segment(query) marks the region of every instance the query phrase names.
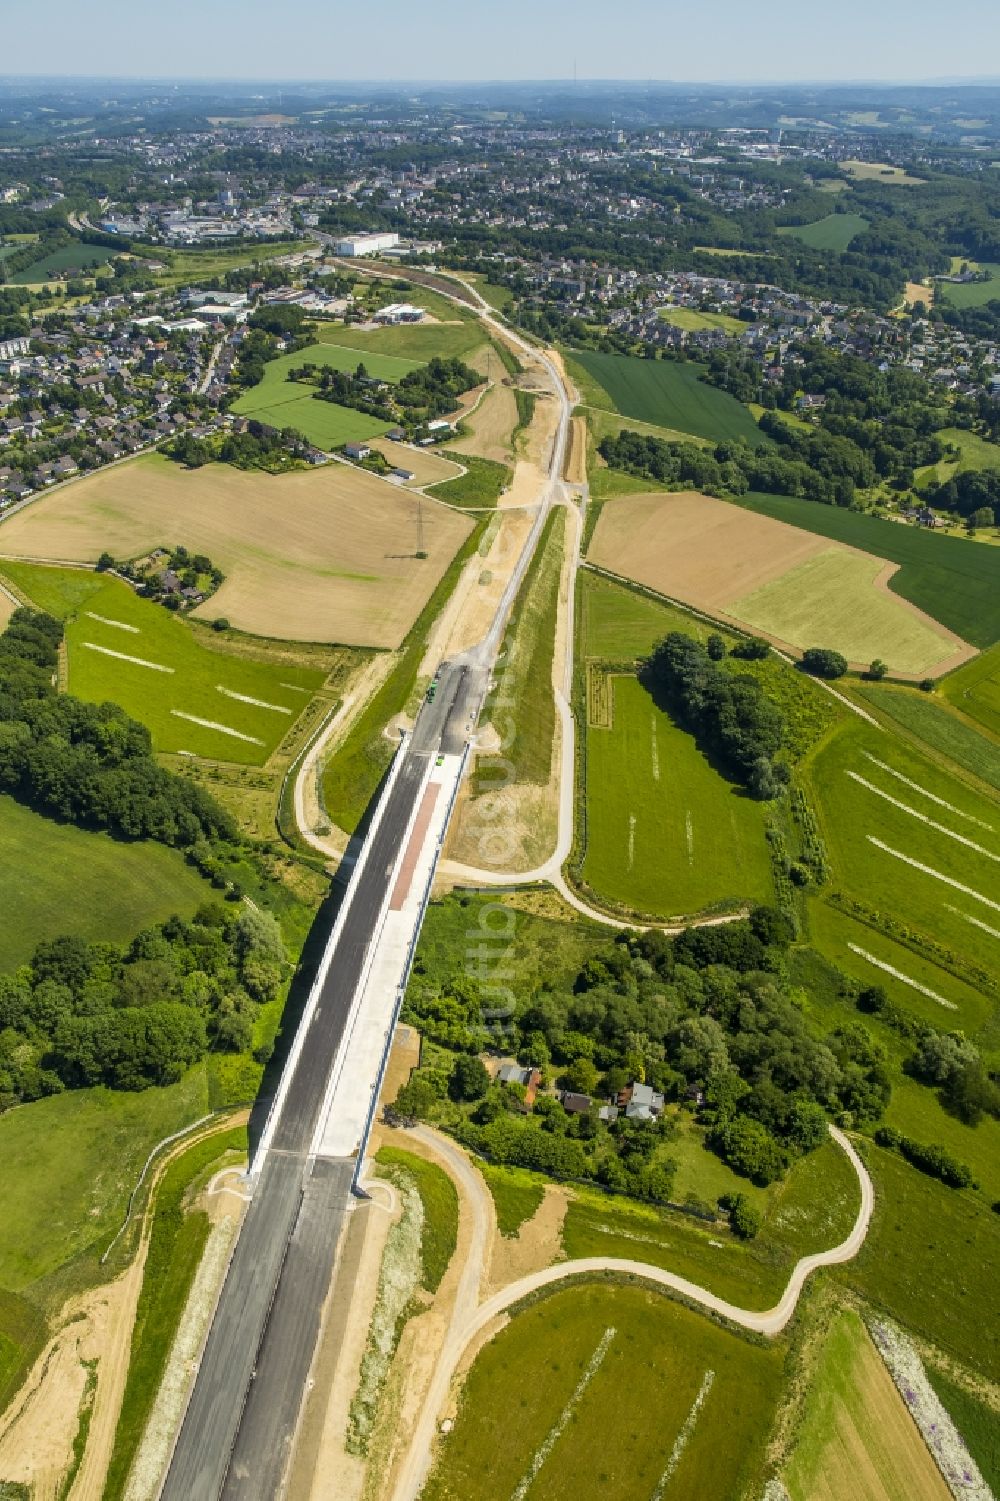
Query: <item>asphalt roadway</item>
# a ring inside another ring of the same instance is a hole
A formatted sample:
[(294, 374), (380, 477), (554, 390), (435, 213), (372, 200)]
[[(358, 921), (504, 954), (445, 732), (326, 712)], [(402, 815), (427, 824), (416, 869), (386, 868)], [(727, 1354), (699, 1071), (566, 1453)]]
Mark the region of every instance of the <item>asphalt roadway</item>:
[(279, 1496), (350, 1199), (355, 1167), (354, 1159), (312, 1159), (310, 1153), (328, 1083), (389, 880), (395, 867), (429, 762), (439, 753), (461, 749), (478, 714), (486, 679), (474, 666), (444, 665), (434, 700), (423, 705), (370, 845), (366, 861), (347, 897), (349, 905), (327, 978), (312, 1015), (226, 1277), (163, 1487), (160, 1501), (273, 1501)]

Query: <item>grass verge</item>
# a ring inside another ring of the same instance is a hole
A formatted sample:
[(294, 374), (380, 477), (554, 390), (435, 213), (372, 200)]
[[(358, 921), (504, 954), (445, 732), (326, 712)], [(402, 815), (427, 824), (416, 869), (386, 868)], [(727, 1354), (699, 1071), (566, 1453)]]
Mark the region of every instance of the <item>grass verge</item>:
[(409, 1176), (415, 1183), (424, 1208), (421, 1242), (422, 1286), (430, 1293), (436, 1292), (455, 1252), (458, 1232), (458, 1195), (452, 1180), (443, 1169), (419, 1156), (391, 1146), (383, 1146), (377, 1154), (376, 1161), (382, 1167), (389, 1169), (389, 1176), (395, 1176), (394, 1170)]

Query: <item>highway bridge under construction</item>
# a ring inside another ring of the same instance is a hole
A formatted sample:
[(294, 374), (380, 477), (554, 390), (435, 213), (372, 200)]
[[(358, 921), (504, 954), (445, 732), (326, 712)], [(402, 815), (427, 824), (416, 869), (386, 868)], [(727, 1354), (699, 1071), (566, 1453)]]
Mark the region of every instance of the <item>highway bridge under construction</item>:
[(344, 1227), (377, 1103), (388, 1052), (435, 868), (488, 677), (475, 661), (443, 666), (434, 700), (423, 705), (411, 736), (400, 744), (336, 919), (250, 1169), (253, 1194), (233, 1255), (162, 1488), (161, 1501), (272, 1501), (280, 1495)]

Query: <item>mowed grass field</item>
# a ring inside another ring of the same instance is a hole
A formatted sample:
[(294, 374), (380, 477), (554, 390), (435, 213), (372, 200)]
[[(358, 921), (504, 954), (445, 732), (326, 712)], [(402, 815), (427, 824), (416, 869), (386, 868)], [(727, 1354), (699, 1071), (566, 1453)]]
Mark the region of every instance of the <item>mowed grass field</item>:
[(563, 351), (570, 377), (579, 382), (583, 403), (616, 411), (622, 415), (714, 441), (740, 438), (753, 445), (763, 445), (766, 441), (746, 407), (729, 394), (699, 381), (700, 365), (584, 351)]
[(123, 581), (95, 573), (21, 565), (15, 582), (41, 607), (66, 618), (69, 691), (90, 702), (114, 701), (150, 729), (157, 750), (253, 764), (261, 764), (290, 730), (326, 675), (319, 669), (266, 661), (210, 649), (210, 637), (155, 603), (141, 599)]
[(613, 727), (587, 726), (586, 752), (587, 846), (582, 870), (586, 883), (598, 896), (639, 913), (663, 918), (691, 914), (724, 903), (771, 900), (772, 889), (763, 806), (745, 796), (710, 764), (689, 734), (677, 727), (633, 676), (612, 678)]
[(995, 735), (1000, 736), (1000, 644), (949, 676), (941, 685), (942, 694), (953, 705)]
[(853, 239), (867, 230), (869, 221), (861, 215), (853, 213), (833, 213), (811, 223), (802, 225), (791, 225), (779, 227), (777, 233), (782, 236), (797, 239), (814, 249), (842, 253), (848, 249)]
[(93, 941), (125, 942), (143, 928), (178, 914), (189, 918), (212, 894), (208, 885), (177, 852), (152, 841), (128, 843), (46, 818), (6, 796), (0, 796), (0, 888), (3, 892), (3, 921), (0, 925), (0, 971), (8, 972), (30, 959), (39, 942), (65, 933)]
[(728, 603), (726, 612), (765, 634), (798, 647), (822, 645), (841, 652), (851, 663), (863, 668), (877, 656), (886, 662), (893, 673), (921, 676), (944, 670), (962, 649), (957, 640), (900, 604), (898, 600), (875, 583), (886, 567), (883, 559), (832, 545), (794, 567), (778, 579)]
[(558, 1291), (518, 1314), (480, 1353), (464, 1384), (454, 1431), (439, 1440), (438, 1458), (423, 1494), (425, 1501), (508, 1501), (512, 1497), (566, 1494), (592, 1501), (611, 1495), (645, 1498), (733, 1497), (759, 1490), (764, 1452), (782, 1379), (783, 1349), (754, 1346), (667, 1298), (640, 1287), (585, 1284)]
[(938, 281), (935, 285), (937, 297), (957, 308), (966, 308), (983, 306), (992, 300), (1000, 300), (1000, 263), (979, 262), (979, 269), (990, 272), (990, 280), (964, 283), (954, 283)]
[(393, 424), (352, 409), (318, 399), (307, 386), (287, 380), (288, 371), (308, 364), (353, 372), (362, 362), (372, 377), (394, 381), (420, 366), (420, 362), (377, 353), (365, 355), (356, 349), (325, 342), (311, 345), (295, 353), (282, 356), (265, 364), (263, 380), (238, 398), (233, 409), (238, 413), (279, 427), (290, 426), (298, 428), (313, 443), (328, 450), (350, 441), (360, 441), (386, 432)]
[(690, 331), (701, 331), (712, 328), (720, 328), (728, 332), (739, 332), (744, 326), (740, 319), (728, 314), (678, 306), (667, 305), (658, 309), (658, 315), (662, 320), (676, 327)]
[[(434, 357), (464, 357), (484, 343), (482, 324), (475, 318), (446, 303), (448, 310), (447, 321), (428, 321), (423, 323), (380, 328), (362, 328), (335, 323), (317, 325), (316, 336), (319, 341), (357, 350), (365, 357), (383, 355), (424, 364)], [(400, 299), (420, 304), (424, 295), (412, 289), (399, 294)]]
[(794, 1450), (783, 1477), (792, 1501), (948, 1501), (950, 1492), (924, 1443), (859, 1315), (852, 1308), (837, 1312), (824, 1338), (817, 1366), (813, 1372)]
[(752, 493), (742, 498), (739, 505), (750, 510), (900, 564), (900, 569), (889, 582), (890, 590), (913, 603), (963, 639), (982, 649), (1000, 640), (1000, 550), (963, 539), (937, 536), (926, 529), (903, 525), (864, 514), (794, 498)]
[[(943, 428), (937, 434), (941, 441), (957, 450), (957, 457), (943, 459), (916, 472), (915, 481), (919, 489), (931, 484), (942, 483), (959, 473), (992, 469), (1000, 469), (1000, 445), (989, 441), (974, 433), (958, 428)], [(1000, 295), (1000, 282), (998, 282), (998, 295)]]
[(343, 463), (275, 477), (212, 464), (191, 473), (155, 454), (87, 478), (44, 497), (0, 525), (0, 556), (93, 562), (105, 548), (118, 558), (137, 557), (160, 545), (181, 545), (207, 554), (226, 576), (223, 586), (195, 613), (209, 621), (223, 616), (242, 631), (283, 640), (339, 642), (346, 645), (396, 647), (404, 638), (471, 528), (471, 521), (445, 506), (422, 501), (422, 538), (418, 536), (417, 499), (396, 487)]
[[(903, 741), (858, 720), (843, 723), (808, 762), (805, 771), (832, 867), (831, 886), (946, 946), (958, 956), (996, 974), (1000, 946), (1000, 807)], [(949, 1025), (954, 1013), (940, 1007), (937, 1025)], [(830, 956), (841, 964), (843, 952)], [(870, 947), (876, 952), (878, 934)]]
[(15, 285), (28, 285), (42, 283), (70, 269), (84, 271), (96, 269), (104, 265), (118, 253), (114, 249), (80, 242), (62, 247), (48, 254), (24, 269), (11, 275), (8, 280)]

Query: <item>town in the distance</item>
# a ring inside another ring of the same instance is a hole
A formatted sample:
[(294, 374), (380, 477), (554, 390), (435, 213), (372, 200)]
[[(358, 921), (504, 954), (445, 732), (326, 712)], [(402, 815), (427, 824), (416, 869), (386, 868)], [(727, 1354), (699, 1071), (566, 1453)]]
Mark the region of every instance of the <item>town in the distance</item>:
[(0, 1501), (605, 1501), (988, 1501), (1000, 1492), (1000, 81), (797, 84), (220, 82), (33, 77), (0, 81)]

